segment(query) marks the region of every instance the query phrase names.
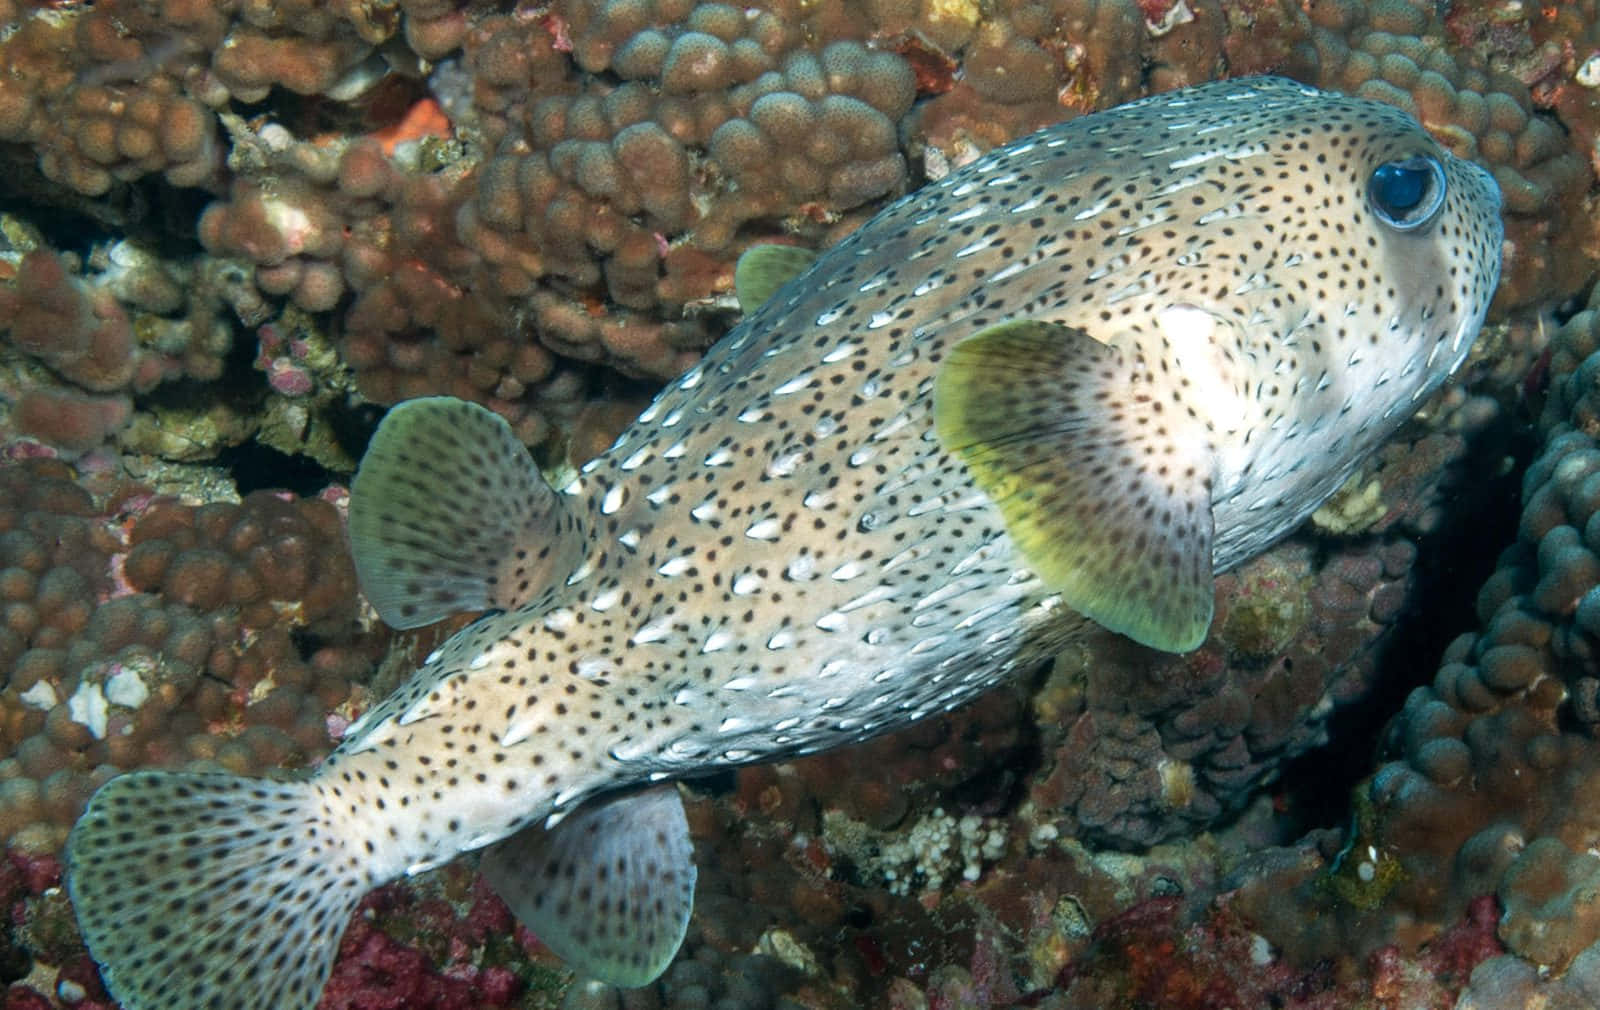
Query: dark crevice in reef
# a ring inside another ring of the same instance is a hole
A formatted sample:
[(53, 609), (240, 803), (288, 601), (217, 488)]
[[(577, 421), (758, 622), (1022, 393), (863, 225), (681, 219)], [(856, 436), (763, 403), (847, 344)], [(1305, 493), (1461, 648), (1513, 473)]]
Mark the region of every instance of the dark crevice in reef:
[(312, 496), (324, 489), (334, 478), (327, 469), (305, 456), (287, 454), (254, 440), (250, 440), (219, 452), (217, 463), (228, 471), (233, 478), (241, 495), (264, 489), (285, 490), (304, 496)]
[[(1329, 743), (1287, 763), (1280, 784), (1301, 829), (1343, 826), (1348, 821), (1351, 790), (1374, 770), (1384, 728), (1414, 688), (1431, 683), (1445, 647), (1459, 635), (1478, 628), (1474, 602), (1481, 587), (1495, 569), (1500, 553), (1514, 541), (1521, 511), (1520, 478), (1537, 447), (1535, 430), (1503, 412), (1503, 420), (1476, 438), (1447, 491), (1445, 520), (1440, 529), (1419, 542), (1408, 609), (1397, 621), (1379, 659), (1375, 682), (1368, 695), (1335, 711), (1328, 722)], [(1509, 456), (1514, 462), (1509, 466), (1497, 465)]]
[[(177, 189), (159, 181), (159, 177), (114, 184), (110, 191), (97, 198), (87, 198), (44, 176), (33, 162), (16, 157), (14, 149), (0, 152), (0, 172), (8, 182), (0, 191), (0, 214), (13, 214), (39, 230), (45, 248), (86, 258), (95, 246), (128, 238), (166, 260), (178, 260), (198, 255), (201, 247), (193, 225), (215, 194), (202, 189)], [(41, 206), (50, 212), (38, 213)]]
[(359, 461), (364, 455), (368, 444), (378, 425), (386, 414), (388, 408), (375, 403), (346, 400), (336, 400), (328, 406), (325, 417), (335, 442), (351, 459)]

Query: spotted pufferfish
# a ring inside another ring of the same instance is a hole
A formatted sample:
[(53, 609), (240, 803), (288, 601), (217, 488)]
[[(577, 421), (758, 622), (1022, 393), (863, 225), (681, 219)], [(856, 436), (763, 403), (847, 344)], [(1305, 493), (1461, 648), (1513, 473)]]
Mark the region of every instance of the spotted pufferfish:
[(630, 987), (654, 980), (678, 951), (692, 907), (695, 866), (675, 778), (851, 744), (951, 708), (1053, 652), (1092, 622), (1158, 650), (1185, 651), (1200, 645), (1212, 620), (1213, 578), (1291, 532), (1467, 355), (1498, 280), (1502, 240), (1499, 190), (1487, 172), (1446, 152), (1404, 111), (1267, 77), (1167, 93), (1035, 132), (899, 200), (820, 257), (778, 245), (748, 251), (735, 272), (745, 318), (560, 492), (545, 483), (505, 423), (481, 407), (444, 397), (407, 401), (385, 417), (354, 480), (349, 527), (362, 588), (385, 621), (409, 629), (461, 612), (488, 611), (427, 658), (408, 683), (357, 721), (314, 774), (296, 781), (140, 771), (112, 779), (93, 798), (68, 841), (68, 886), (85, 938), (111, 992), (130, 1010), (306, 1010), (316, 1002), (350, 912), (372, 887), (482, 848), (481, 870), (525, 925), (582, 974)]

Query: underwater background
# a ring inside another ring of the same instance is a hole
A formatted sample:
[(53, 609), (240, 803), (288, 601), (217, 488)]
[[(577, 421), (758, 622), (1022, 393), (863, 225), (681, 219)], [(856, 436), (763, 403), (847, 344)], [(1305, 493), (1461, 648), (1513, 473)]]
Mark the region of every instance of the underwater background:
[(864, 746), (689, 783), (687, 797), (701, 877), (686, 949), (658, 984), (628, 993), (577, 983), (462, 862), (369, 896), (344, 939), (323, 1010), (464, 1010), (469, 1007), (670, 1008), (1576, 1008), (1600, 1005), (1600, 376), (1600, 206), (1600, 1), (1471, 0), (776, 0), (734, 6), (685, 0), (581, 0), (518, 4), (415, 0), (0, 0), (0, 843), (0, 974), (6, 1010), (110, 1007), (60, 886), (59, 851), (92, 790), (123, 769), (189, 766), (253, 773), (311, 764), (461, 622), (404, 634), (385, 629), (359, 595), (342, 528), (348, 481), (383, 407), (410, 396), (451, 393), (500, 412), (552, 473), (599, 454), (659, 388), (736, 321), (731, 268), (758, 241), (827, 247), (897, 196), (1039, 126), (1189, 83), (1268, 72), (1406, 107), (1448, 148), (1491, 169), (1506, 196), (1505, 270), (1489, 323), (1459, 375), (1291, 539), (1218, 581), (1217, 619), (1203, 648), (1177, 658), (1098, 638), (965, 708)]

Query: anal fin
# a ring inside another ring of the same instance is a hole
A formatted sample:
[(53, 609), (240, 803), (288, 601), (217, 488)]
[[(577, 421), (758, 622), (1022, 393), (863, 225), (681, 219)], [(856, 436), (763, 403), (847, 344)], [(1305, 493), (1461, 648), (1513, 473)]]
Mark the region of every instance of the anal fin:
[(669, 784), (638, 792), (604, 796), (588, 802), (547, 830), (538, 825), (528, 827), (486, 849), (479, 869), (520, 921), (581, 975), (623, 987), (644, 986), (660, 975), (675, 956), (685, 934), (692, 909), (696, 874), (686, 816), (676, 786)]
[(1150, 647), (1181, 653), (1197, 647), (1207, 635), (1213, 612), (1211, 483), (1215, 465), (1203, 425), (1178, 404), (1160, 399), (1151, 377), (1081, 329), (1051, 322), (1020, 320), (994, 325), (956, 344), (946, 356), (933, 386), (936, 428), (942, 444), (965, 463), (975, 483), (1000, 509), (1007, 531), (1026, 562), (1067, 605), (1102, 625)]
[(546, 483), (505, 420), (480, 405), (448, 396), (408, 400), (391, 409), (373, 436), (352, 487), (348, 528), (361, 589), (387, 623), (398, 628), (420, 627), (456, 613), (494, 608), (513, 609), (570, 575), (581, 562), (585, 541), (576, 512)]

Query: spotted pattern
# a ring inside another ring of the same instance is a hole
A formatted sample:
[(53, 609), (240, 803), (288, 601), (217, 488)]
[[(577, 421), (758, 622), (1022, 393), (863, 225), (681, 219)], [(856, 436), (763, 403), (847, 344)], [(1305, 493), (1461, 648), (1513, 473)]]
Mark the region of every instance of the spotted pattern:
[[(575, 567), (584, 537), (576, 518), (528, 464), (525, 450), (503, 418), (449, 397), (413, 400), (393, 411), (369, 445), (364, 465), (353, 484), (348, 526), (362, 591), (388, 624), (402, 628), (419, 627), (463, 611), (517, 607), (548, 591)], [(413, 423), (424, 414), (429, 423)]]
[(134, 773), (113, 780), (97, 792), (71, 837), (68, 885), (85, 941), (101, 964), (107, 985), (126, 1007), (225, 1010), (313, 1006), (330, 971), (339, 937), (359, 899), (377, 882), (361, 852), (348, 848), (348, 826), (330, 822), (314, 788), (304, 784), (246, 780), (223, 776)]
[(688, 926), (695, 879), (687, 821), (675, 786), (669, 785), (644, 793), (587, 803), (553, 831), (526, 830), (488, 849), (480, 865), (486, 878), (521, 920), (531, 925), (544, 944), (559, 955), (583, 961), (615, 984), (638, 986), (655, 979), (672, 959)]
[[(438, 604), (502, 600), (508, 608), (461, 631), (355, 728), (314, 779), (320, 806), (235, 784), (165, 810), (178, 788), (165, 779), (117, 779), (91, 808), (72, 845), (76, 903), (116, 994), (135, 1010), (310, 1006), (352, 889), (430, 866), (565, 813), (605, 789), (850, 743), (956, 705), (1057, 646), (1083, 622), (1049, 592), (1008, 535), (1003, 517), (935, 434), (930, 390), (953, 345), (1002, 321), (1037, 318), (1090, 334), (1145, 381), (1099, 391), (1125, 430), (1105, 435), (1139, 459), (1182, 442), (1211, 506), (1214, 569), (1226, 568), (1263, 548), (1305, 516), (1464, 357), (1497, 279), (1500, 243), (1499, 196), (1487, 174), (1446, 154), (1404, 113), (1275, 79), (1204, 85), (1056, 126), (1000, 150), (895, 204), (820, 258), (661, 395), (611, 449), (587, 466), (563, 502), (502, 476), (480, 484), (479, 463), (504, 476), (514, 466), (491, 424), (418, 410), (412, 474), (391, 473), (367, 543), (420, 613), (437, 578), (464, 577)], [(1438, 160), (1449, 189), (1432, 223), (1399, 233), (1369, 212), (1366, 185), (1378, 165), (1415, 156)], [(460, 559), (493, 567), (537, 543), (527, 525), (554, 515), (562, 562), (522, 567), (529, 584), (497, 596)], [(167, 917), (194, 937), (176, 942), (118, 919), (173, 886), (208, 913)], [(195, 838), (194, 863), (178, 875), (157, 868), (163, 832)], [(1134, 506), (1117, 472), (1087, 491), (1122, 509)], [(225, 979), (286, 988), (212, 999)], [(258, 801), (271, 828), (235, 820)], [(113, 866), (135, 874), (129, 887), (112, 886)], [(292, 969), (279, 983), (268, 961)]]
[[(838, 746), (958, 704), (1069, 635), (1075, 626), (1016, 552), (998, 512), (934, 435), (929, 392), (951, 346), (1004, 319), (1039, 318), (1081, 329), (1118, 350), (1149, 391), (1107, 390), (1133, 454), (1165, 454), (1169, 439), (1184, 438), (1212, 501), (1214, 569), (1233, 565), (1291, 528), (1464, 357), (1496, 282), (1500, 233), (1497, 190), (1484, 172), (1448, 155), (1401, 111), (1276, 80), (1214, 84), (1067, 123), (1000, 150), (889, 208), (829, 253), (668, 388), (572, 488), (589, 552), (564, 584), (555, 610), (544, 600), (486, 619), (457, 637), (347, 743), (324, 771), (370, 808), (374, 763), (400, 807), (393, 831), (409, 850), (447, 856), (454, 846), (509, 832), (604, 788), (726, 764)], [(1367, 179), (1379, 164), (1422, 154), (1440, 160), (1450, 189), (1431, 227), (1398, 233), (1365, 208)], [(452, 806), (478, 811), (475, 823), (450, 828)]]
[[(1033, 570), (1073, 608), (1100, 624), (1152, 647), (1184, 652), (1199, 646), (1208, 631), (1213, 609), (1211, 484), (1213, 476), (1205, 433), (1200, 425), (1169, 421), (1147, 392), (1156, 382), (1147, 371), (1129, 370), (1118, 351), (1080, 331), (1033, 319), (998, 325), (953, 347), (934, 387), (939, 440), (964, 462), (976, 486), (1000, 508), (1008, 534)], [(1149, 400), (1151, 430), (1143, 452), (1127, 437), (1131, 424), (1122, 399), (1100, 395), (1108, 389), (1129, 391), (1128, 401)], [(1117, 494), (1104, 493), (1113, 481)]]

